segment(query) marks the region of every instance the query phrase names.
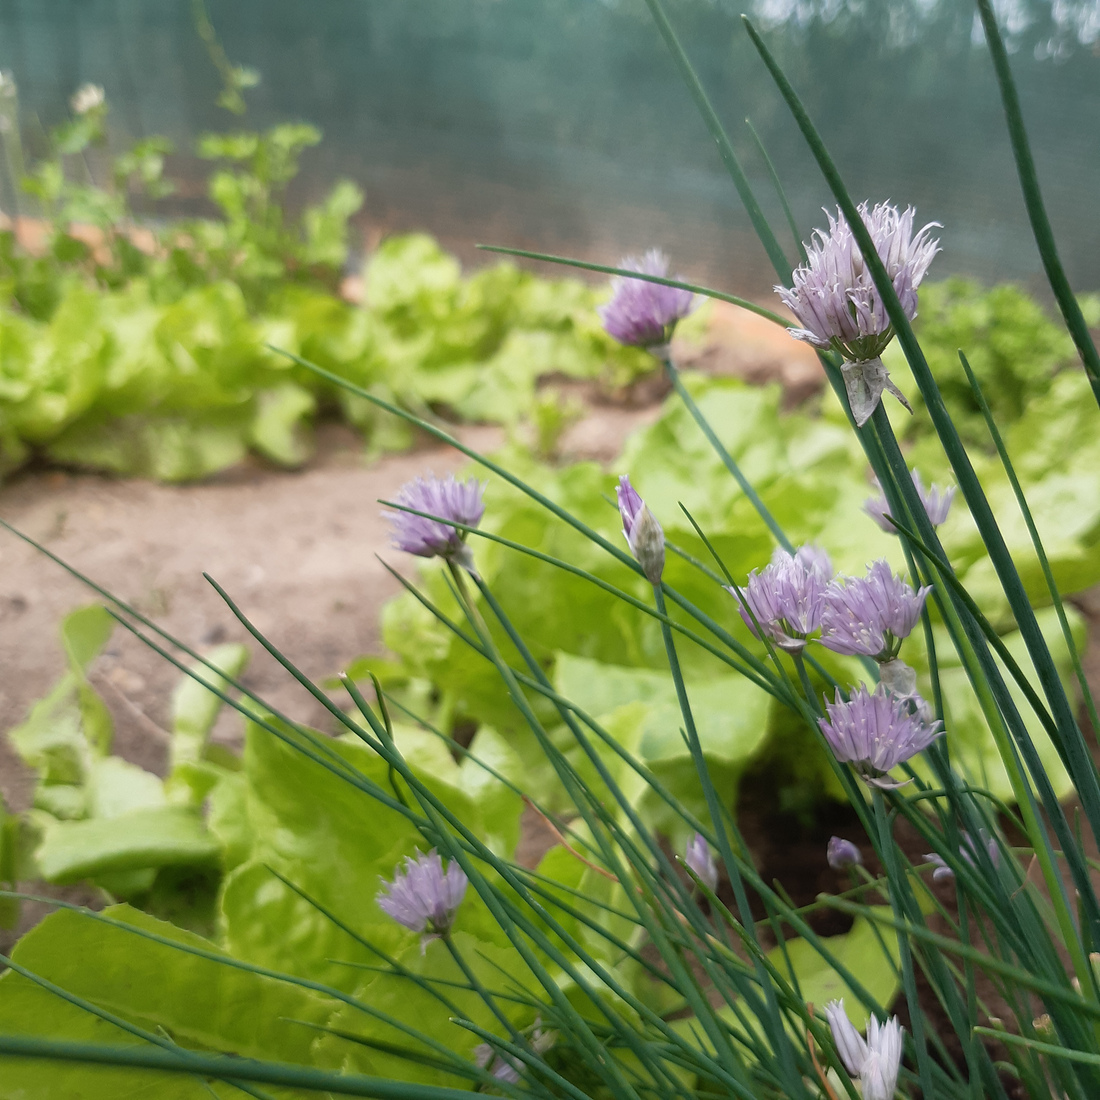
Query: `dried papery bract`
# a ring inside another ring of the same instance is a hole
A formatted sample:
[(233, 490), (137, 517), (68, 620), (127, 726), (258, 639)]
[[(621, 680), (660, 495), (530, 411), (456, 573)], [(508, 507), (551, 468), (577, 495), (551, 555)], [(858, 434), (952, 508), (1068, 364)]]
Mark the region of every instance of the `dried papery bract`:
[(647, 578), (654, 585), (660, 585), (665, 561), (665, 542), (663, 529), (632, 485), (627, 475), (621, 475), (616, 491), (617, 500), (623, 525), (623, 532), (632, 554), (638, 562)]
[(392, 526), (393, 543), (398, 549), (422, 557), (440, 557), (474, 572), (472, 555), (466, 541), (466, 533), (451, 525), (448, 520), (475, 528), (484, 514), (483, 485), (474, 478), (459, 483), (450, 474), (445, 480), (433, 477), (417, 478), (402, 487), (395, 498), (396, 504), (428, 515), (424, 516), (402, 511), (383, 513)]
[[(914, 468), (911, 472), (912, 480), (932, 526), (937, 527), (945, 523), (957, 490), (955, 486), (944, 488), (934, 484), (926, 488), (918, 471)], [(863, 510), (887, 533), (896, 534), (898, 529), (891, 521), (891, 510), (877, 479), (875, 479), (876, 496), (866, 499)]]
[[(836, 218), (827, 212), (829, 231), (816, 230), (807, 246), (807, 261), (794, 270), (791, 288), (776, 286), (776, 291), (803, 326), (789, 329), (792, 335), (819, 348), (837, 350), (846, 360), (842, 370), (851, 409), (857, 425), (863, 426), (877, 407), (884, 389), (894, 394), (910, 412), (907, 400), (892, 382), (880, 358), (895, 332), (846, 218), (838, 208)], [(866, 201), (857, 208), (893, 284), (907, 318), (913, 319), (917, 312), (917, 289), (939, 247), (929, 233), (939, 223), (931, 223), (913, 233), (914, 213), (912, 206), (902, 212), (886, 201), (869, 209)]]
[(422, 946), (432, 939), (447, 935), (467, 889), (468, 879), (458, 864), (452, 861), (445, 869), (440, 855), (434, 849), (428, 853), (406, 858), (403, 871), (398, 869), (392, 882), (383, 882), (383, 887), (377, 898), (378, 906), (396, 921), (413, 931), (423, 933)]
[[(670, 339), (677, 323), (697, 308), (698, 300), (690, 291), (638, 279), (615, 277), (611, 283), (614, 297), (598, 310), (605, 329), (613, 338), (626, 345), (651, 348), (666, 345)], [(669, 259), (660, 251), (652, 248), (642, 258), (626, 257), (619, 263), (621, 268), (659, 277), (669, 277)]]
[(919, 713), (913, 714), (909, 701), (891, 696), (880, 686), (872, 693), (861, 684), (845, 702), (838, 688), (833, 702), (825, 702), (827, 717), (819, 720), (820, 728), (838, 760), (852, 765), (867, 784), (885, 789), (892, 789), (904, 785), (889, 778), (889, 771), (929, 747), (943, 732), (939, 722), (926, 723)]

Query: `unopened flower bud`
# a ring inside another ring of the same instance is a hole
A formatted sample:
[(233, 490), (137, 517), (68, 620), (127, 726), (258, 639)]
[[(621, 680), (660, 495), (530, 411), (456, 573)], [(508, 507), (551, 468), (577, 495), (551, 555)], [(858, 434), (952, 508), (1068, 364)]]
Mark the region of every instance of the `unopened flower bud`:
[(617, 498), (623, 525), (623, 533), (627, 540), (631, 552), (652, 584), (660, 585), (665, 561), (665, 541), (662, 527), (631, 484), (628, 475), (622, 475), (617, 490)]
[(700, 880), (713, 891), (717, 888), (718, 878), (718, 871), (712, 850), (701, 834), (695, 833), (687, 844), (685, 854), (685, 862)]
[(862, 864), (862, 856), (858, 847), (850, 841), (833, 835), (827, 844), (827, 862), (833, 869), (838, 870)]

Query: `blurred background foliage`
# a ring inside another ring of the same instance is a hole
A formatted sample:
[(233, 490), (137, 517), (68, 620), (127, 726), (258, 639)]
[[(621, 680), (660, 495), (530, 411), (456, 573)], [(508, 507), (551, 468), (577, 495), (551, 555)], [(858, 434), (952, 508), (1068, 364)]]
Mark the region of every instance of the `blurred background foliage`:
[[(678, 506), (690, 508), (738, 582), (769, 559), (771, 537), (675, 399), (611, 464), (552, 462), (556, 442), (580, 410), (540, 384), (555, 376), (618, 390), (654, 369), (650, 356), (610, 341), (595, 316), (605, 291), (574, 278), (546, 278), (505, 262), (462, 269), (472, 233), (614, 252), (650, 244), (676, 222), (676, 250), (736, 288), (765, 292), (755, 251), (730, 249), (745, 228), (727, 205), (726, 186), (702, 160), (708, 151), (647, 26), (627, 4), (557, 0), (521, 15), (513, 0), (383, 3), (313, 14), (295, 67), (277, 51), (305, 15), (285, 8), (249, 23), (249, 4), (211, 6), (228, 51), (201, 6), (145, 7), (110, 46), (159, 41), (169, 53), (147, 87), (84, 87), (47, 130), (59, 72), (27, 68), (59, 25), (24, 8), (0, 10), (25, 33), (0, 40), (19, 76), (0, 85), (4, 209), (36, 217), (0, 229), (0, 472), (34, 459), (174, 482), (208, 476), (254, 452), (287, 467), (309, 458), (311, 423), (335, 415), (361, 429), (373, 454), (415, 441), (407, 426), (297, 367), (273, 347), (296, 353), (428, 418), (531, 425), (524, 442), (514, 433), (504, 455), (509, 467), (610, 538), (619, 538), (613, 474), (628, 471), (684, 555), (670, 554), (668, 580), (749, 646), (757, 646), (714, 577), (691, 563), (708, 555)], [(272, 861), (303, 877), (332, 838), (318, 824), (295, 820), (294, 763), (251, 721), (240, 758), (208, 740), (221, 702), (198, 683), (183, 681), (173, 703), (171, 769), (163, 779), (112, 755), (110, 715), (84, 674), (111, 632), (107, 613), (88, 607), (61, 625), (69, 670), (10, 738), (38, 778), (31, 812), (0, 821), (0, 880), (93, 881), (110, 895), (208, 932), (218, 919), (234, 948), (261, 960), (278, 947), (264, 939), (284, 916), (305, 942), (329, 926), (270, 881)], [(1010, 199), (948, 179), (939, 148), (967, 141), (971, 178), (985, 178), (1004, 155), (1000, 133), (977, 133), (994, 104), (988, 72), (958, 3), (856, 5), (773, 0), (756, 6), (790, 56), (829, 61), (814, 80), (838, 126), (846, 97), (889, 65), (904, 94), (860, 105), (880, 117), (873, 165), (842, 127), (833, 145), (871, 195), (901, 177), (929, 217), (968, 221), (966, 238), (947, 227), (937, 271), (1031, 275)], [(1066, 334), (1024, 287), (956, 276), (923, 288), (917, 331), (1038, 607), (1049, 596), (956, 354), (965, 347), (1016, 459), (1060, 586), (1070, 595), (1100, 581), (1100, 446), (1090, 425), (1087, 387)], [(519, 801), (462, 754), (468, 748), (563, 809), (565, 798), (494, 674), (407, 594), (386, 605), (381, 628), (388, 655), (356, 661), (352, 675), (375, 674), (403, 713), (397, 732), (410, 758), (502, 852), (516, 847)], [(683, 802), (702, 813), (697, 781), (679, 731), (657, 626), (582, 580), (492, 544), (479, 544), (478, 565), (563, 692), (593, 714)], [(841, 571), (858, 572), (875, 556), (902, 564), (896, 542), (860, 512), (871, 491), (863, 456), (831, 396), (784, 411), (779, 387), (687, 373), (693, 396), (792, 540), (821, 542)], [(724, 799), (734, 804), (747, 777), (767, 773), (779, 808), (811, 819), (837, 791), (808, 733), (767, 695), (688, 642), (683, 654), (708, 762)], [(1066, 88), (1092, 74), (1091, 27), (1073, 8), (1021, 3), (1011, 33), (1024, 69), (1069, 106), (1057, 125), (1068, 127), (1096, 89), (1067, 100)], [(569, 561), (640, 598), (646, 585), (503, 483), (488, 484), (485, 529)], [(945, 667), (942, 685), (959, 766), (1006, 800), (1012, 793), (963, 673)], [(672, 8), (727, 111), (746, 106), (731, 92), (734, 12), (722, 3), (682, 0)], [(1020, 642), (974, 524), (959, 502), (942, 535), (953, 562), (1011, 650)], [(888, 365), (917, 410), (890, 415), (926, 481), (945, 480), (948, 466), (896, 349)], [(817, 202), (770, 102), (751, 107), (808, 227)], [(86, 32), (111, 13), (95, 0), (75, 20), (88, 51), (67, 76), (95, 77), (108, 41)], [(1078, 279), (1096, 276), (1087, 226), (1068, 241)], [(336, 139), (292, 118), (287, 80)], [(238, 674), (249, 654), (227, 645), (209, 655), (226, 676)], [(638, 793), (649, 826), (675, 832), (660, 802)], [(439, 571), (428, 565), (421, 581), (440, 606), (453, 605)], [(1041, 729), (1034, 729), (1060, 794), (1069, 782)], [(820, 651), (822, 665), (843, 680), (859, 679), (856, 664)], [(409, 221), (442, 230), (455, 252), (424, 232), (378, 235)], [(353, 90), (343, 88), (356, 35), (367, 44)], [(408, 839), (402, 835), (363, 872), (372, 882)], [(1042, 619), (1064, 676), (1069, 660), (1053, 619)], [(911, 638), (904, 655), (925, 678), (924, 639)], [(298, 839), (281, 855), (270, 849), (274, 823)], [(1070, 175), (1092, 169), (1078, 142)], [(1100, 300), (1083, 298), (1089, 323), (1100, 324)], [(595, 232), (585, 203), (611, 211)], [(272, 84), (228, 56), (261, 63)], [(365, 225), (374, 235), (366, 256), (355, 249)], [(910, 112), (904, 143), (893, 128), (900, 112)], [(484, 173), (500, 186), (472, 197)], [(558, 218), (566, 192), (576, 218)], [(194, 73), (176, 64), (199, 51)], [(184, 20), (189, 33), (156, 35)], [(551, 19), (561, 34), (536, 34)]]

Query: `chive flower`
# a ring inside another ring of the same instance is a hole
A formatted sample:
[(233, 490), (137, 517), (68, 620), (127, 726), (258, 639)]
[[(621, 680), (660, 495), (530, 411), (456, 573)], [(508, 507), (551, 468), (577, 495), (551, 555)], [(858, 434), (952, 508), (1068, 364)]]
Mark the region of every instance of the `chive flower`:
[(447, 935), (451, 928), (457, 910), (462, 901), (468, 885), (467, 877), (457, 862), (451, 861), (445, 870), (437, 850), (406, 858), (403, 871), (398, 870), (392, 882), (383, 882), (383, 888), (376, 898), (378, 906), (393, 919), (413, 931), (423, 934), (422, 948), (429, 940)]
[[(932, 875), (933, 881), (937, 883), (954, 879), (955, 874), (942, 857), (935, 853), (925, 853), (924, 858), (934, 865)], [(959, 856), (972, 867), (977, 867), (978, 846), (971, 834), (963, 829), (962, 834), (963, 843), (959, 848)], [(982, 829), (982, 836), (988, 857), (994, 868), (998, 868), (1000, 863), (1000, 849), (995, 837), (991, 837)]]
[[(863, 426), (878, 405), (884, 388), (893, 394), (912, 412), (904, 396), (891, 381), (880, 357), (894, 335), (894, 330), (848, 222), (839, 208), (835, 219), (827, 212), (829, 231), (815, 230), (806, 249), (808, 259), (793, 272), (793, 288), (775, 287), (785, 305), (793, 311), (802, 326), (789, 329), (791, 335), (821, 349), (834, 349), (845, 358), (843, 373), (851, 409), (857, 425)], [(906, 317), (912, 321), (917, 312), (917, 289), (939, 248), (929, 232), (940, 223), (931, 223), (913, 233), (914, 213), (912, 206), (900, 213), (895, 205), (883, 201), (870, 209), (866, 201), (857, 208), (891, 280)]]
[[(473, 1052), (475, 1062), (479, 1068), (487, 1069), (495, 1079), (503, 1083), (514, 1084), (519, 1082), (522, 1074), (527, 1067), (521, 1059), (509, 1053), (499, 1052), (486, 1041), (477, 1045)], [(557, 1039), (557, 1031), (543, 1027), (540, 1016), (536, 1018), (528, 1037), (529, 1049), (536, 1055), (541, 1056), (554, 1046)]]
[(458, 483), (451, 474), (445, 480), (434, 477), (418, 478), (405, 484), (398, 492), (394, 503), (438, 518), (428, 518), (403, 511), (382, 513), (392, 525), (393, 543), (398, 549), (422, 557), (440, 557), (474, 572), (472, 553), (466, 543), (467, 532), (458, 530), (448, 520), (476, 528), (484, 514), (483, 485), (474, 478)]
[(738, 601), (742, 618), (755, 635), (766, 637), (786, 652), (799, 653), (820, 624), (831, 565), (827, 555), (818, 547), (808, 545), (799, 548), (793, 556), (780, 548), (776, 550), (770, 563), (759, 573), (751, 571), (745, 586), (739, 591), (727, 585), (727, 589)]
[(826, 1017), (841, 1061), (850, 1075), (860, 1080), (860, 1089), (863, 1100), (893, 1100), (896, 1094), (898, 1075), (903, 1052), (903, 1029), (896, 1016), (883, 1024), (873, 1015), (868, 1019), (866, 1040), (862, 1037), (849, 1020), (841, 999), (829, 1002), (825, 1007)]
[(831, 836), (828, 842), (827, 849), (827, 861), (829, 866), (835, 870), (841, 870), (853, 866), (862, 865), (863, 861), (860, 850), (852, 841), (836, 836)]
[[(833, 568), (830, 557), (824, 549), (815, 543), (805, 543), (796, 549), (793, 555), (794, 560), (809, 572), (815, 572), (827, 580), (833, 576)], [(773, 553), (772, 561), (783, 560), (789, 556), (786, 551), (778, 547)]]
[(480, 1043), (474, 1049), (474, 1059), (477, 1066), (482, 1069), (488, 1069), (492, 1076), (498, 1081), (509, 1084), (518, 1084), (524, 1064), (519, 1058), (507, 1053), (496, 1053), (489, 1043)]
[(712, 891), (716, 890), (718, 881), (718, 870), (712, 850), (702, 835), (696, 831), (687, 843), (685, 853), (685, 863), (706, 886)]
[(845, 703), (838, 688), (833, 702), (825, 702), (827, 717), (819, 719), (819, 725), (829, 745), (839, 761), (851, 764), (867, 784), (884, 789), (893, 789), (904, 785), (889, 778), (889, 772), (928, 747), (943, 731), (939, 721), (926, 722), (919, 712), (914, 714), (909, 701), (891, 696), (880, 685), (873, 693), (861, 684)]
[(873, 657), (882, 663), (896, 659), (902, 640), (910, 634), (920, 617), (930, 586), (924, 586), (915, 591), (900, 575), (895, 575), (886, 559), (880, 559), (871, 564), (866, 577), (837, 579), (831, 583), (823, 596), (820, 620), (822, 631), (821, 644), (840, 655)]
[(665, 539), (661, 526), (632, 485), (627, 475), (621, 475), (616, 491), (617, 500), (623, 527), (623, 532), (631, 552), (641, 567), (648, 580), (655, 586), (661, 583), (665, 559)]
[[(698, 301), (690, 291), (642, 280), (619, 276), (611, 280), (613, 295), (610, 301), (597, 309), (605, 330), (623, 345), (654, 348), (668, 343), (677, 323), (696, 308)], [(658, 277), (669, 277), (669, 258), (659, 250), (651, 249), (642, 258), (628, 257), (620, 261), (620, 268)]]
[[(918, 471), (914, 468), (911, 472), (912, 480), (932, 527), (937, 527), (945, 522), (957, 490), (954, 486), (944, 489), (934, 484), (926, 489)], [(890, 521), (891, 511), (878, 479), (875, 479), (876, 496), (866, 499), (864, 509), (883, 531), (892, 534), (897, 534), (897, 528)]]

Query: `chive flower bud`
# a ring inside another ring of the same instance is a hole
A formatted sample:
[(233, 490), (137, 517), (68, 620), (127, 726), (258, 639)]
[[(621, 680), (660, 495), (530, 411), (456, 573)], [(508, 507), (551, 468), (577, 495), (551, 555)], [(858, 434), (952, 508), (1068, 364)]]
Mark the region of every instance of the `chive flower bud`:
[[(522, 1074), (527, 1067), (521, 1059), (509, 1053), (496, 1051), (489, 1043), (480, 1043), (473, 1049), (474, 1059), (479, 1068), (488, 1069), (495, 1079), (504, 1083), (515, 1084), (519, 1082)], [(541, 1056), (554, 1046), (558, 1032), (542, 1027), (541, 1017), (536, 1017), (528, 1038), (530, 1050), (535, 1054)]]
[(718, 870), (712, 850), (702, 835), (696, 831), (686, 844), (685, 863), (706, 886), (712, 891), (716, 890), (718, 881)]
[(822, 631), (821, 644), (839, 654), (872, 657), (881, 662), (888, 662), (896, 658), (902, 640), (909, 635), (919, 619), (926, 598), (932, 588), (925, 586), (916, 591), (899, 576), (895, 576), (887, 560), (879, 559), (870, 566), (866, 577), (837, 580), (830, 584), (823, 598), (820, 619)]
[(655, 586), (660, 585), (665, 561), (665, 539), (661, 526), (632, 485), (627, 475), (621, 475), (616, 491), (617, 499), (623, 526), (623, 532), (631, 552), (641, 567), (648, 580)]
[(405, 484), (398, 492), (394, 503), (438, 518), (428, 518), (408, 512), (388, 512), (382, 513), (392, 525), (393, 543), (398, 549), (422, 557), (439, 557), (462, 566), (473, 574), (474, 570), (472, 554), (465, 541), (467, 533), (451, 525), (454, 521), (475, 528), (484, 514), (483, 484), (472, 478), (464, 482), (457, 482), (452, 474), (445, 478), (418, 478)]
[(830, 867), (837, 871), (853, 866), (862, 865), (863, 861), (860, 850), (853, 842), (833, 835), (828, 841), (827, 850), (827, 861)]
[(872, 694), (863, 684), (844, 702), (838, 688), (833, 702), (825, 702), (827, 717), (819, 720), (819, 725), (828, 743), (839, 761), (851, 764), (867, 784), (885, 789), (892, 789), (904, 785), (890, 779), (888, 773), (894, 768), (928, 747), (943, 732), (939, 721), (927, 723), (910, 709), (910, 701), (891, 697), (880, 685)]
[[(918, 471), (914, 468), (911, 472), (912, 480), (932, 527), (937, 527), (945, 522), (957, 490), (954, 486), (943, 489), (937, 485), (926, 488)], [(878, 479), (875, 479), (876, 496), (866, 499), (864, 509), (884, 532), (897, 534), (897, 528), (890, 521), (891, 511)]]
[(439, 853), (433, 849), (429, 853), (406, 858), (403, 872), (398, 870), (392, 882), (383, 882), (383, 888), (376, 898), (378, 906), (393, 919), (413, 931), (423, 934), (422, 947), (432, 939), (444, 936), (450, 931), (457, 910), (467, 889), (468, 879), (458, 863), (452, 861), (445, 869)]
[(849, 1021), (841, 999), (829, 1002), (825, 1007), (826, 1016), (841, 1061), (851, 1076), (860, 1079), (862, 1100), (893, 1100), (896, 1093), (898, 1075), (903, 1052), (903, 1030), (896, 1016), (882, 1024), (873, 1015), (868, 1020), (866, 1041)]
[[(954, 879), (955, 873), (941, 856), (935, 853), (926, 853), (923, 857), (935, 866), (932, 875), (933, 881), (937, 883)], [(970, 833), (964, 830), (961, 832), (963, 843), (959, 848), (959, 856), (972, 867), (977, 867), (978, 846)], [(982, 838), (990, 861), (995, 869), (1000, 866), (1000, 849), (995, 837), (991, 837), (982, 829)]]
[[(909, 404), (891, 380), (880, 358), (895, 332), (844, 213), (838, 209), (836, 219), (826, 211), (830, 231), (815, 230), (806, 249), (808, 259), (793, 272), (793, 288), (775, 287), (777, 293), (803, 326), (790, 328), (791, 335), (818, 348), (837, 350), (846, 360), (843, 371), (850, 406), (856, 423), (862, 427), (878, 405), (884, 388), (895, 395), (907, 409)], [(914, 209), (910, 206), (903, 213), (886, 201), (869, 209), (866, 201), (857, 207), (908, 319), (912, 320), (917, 314), (917, 289), (939, 247), (928, 232), (939, 223), (930, 223), (913, 234)]]
[[(613, 298), (598, 310), (605, 330), (615, 339), (624, 345), (652, 348), (667, 344), (677, 323), (696, 308), (698, 301), (690, 291), (642, 280), (619, 276), (611, 280)], [(642, 258), (628, 257), (620, 261), (620, 268), (658, 277), (668, 277), (669, 259), (660, 251), (652, 248)]]

